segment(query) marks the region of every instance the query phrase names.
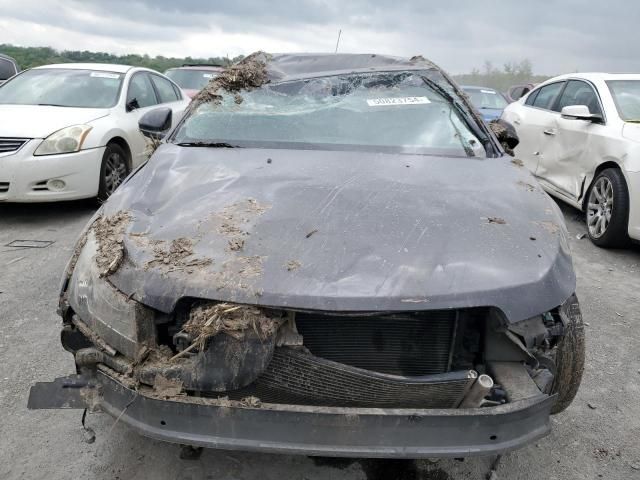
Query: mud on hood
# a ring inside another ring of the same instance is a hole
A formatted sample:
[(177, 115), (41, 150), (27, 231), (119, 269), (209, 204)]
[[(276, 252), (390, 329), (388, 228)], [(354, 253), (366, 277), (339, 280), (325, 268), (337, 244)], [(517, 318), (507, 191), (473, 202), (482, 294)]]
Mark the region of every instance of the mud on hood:
[(575, 291), (575, 281), (563, 220), (556, 205), (525, 169), (512, 164), (509, 157), (490, 159), (350, 152), (191, 148), (163, 144), (151, 160), (105, 203), (104, 216), (126, 210), (130, 215), (124, 238), (125, 259), (110, 280), (120, 291), (145, 304), (168, 313), (182, 296), (270, 306), (339, 311), (419, 310), (489, 306), (499, 307), (511, 321), (525, 319), (560, 305)]

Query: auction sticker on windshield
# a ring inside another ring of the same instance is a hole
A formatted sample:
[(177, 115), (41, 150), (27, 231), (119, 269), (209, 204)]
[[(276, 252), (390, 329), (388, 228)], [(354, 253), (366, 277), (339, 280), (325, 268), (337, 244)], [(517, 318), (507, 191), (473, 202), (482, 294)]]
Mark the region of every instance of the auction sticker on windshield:
[(403, 105), (426, 104), (431, 103), (426, 96), (419, 96), (415, 97), (406, 97), (384, 98), (367, 99), (367, 104), (370, 106), (382, 106), (399, 105)]
[(95, 72), (95, 71), (90, 73), (90, 76), (96, 78), (120, 79), (120, 74), (115, 73), (103, 72)]

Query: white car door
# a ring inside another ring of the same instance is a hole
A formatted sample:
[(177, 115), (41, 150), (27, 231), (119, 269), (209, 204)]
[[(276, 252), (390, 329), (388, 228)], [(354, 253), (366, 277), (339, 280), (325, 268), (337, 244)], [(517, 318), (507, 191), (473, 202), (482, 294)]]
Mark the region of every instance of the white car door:
[(549, 155), (541, 157), (536, 174), (542, 182), (546, 182), (547, 186), (576, 203), (582, 197), (588, 172), (593, 172), (597, 162), (597, 156), (589, 154), (593, 141), (597, 139), (606, 127), (601, 124), (592, 121), (562, 118), (560, 113), (563, 107), (575, 105), (586, 105), (592, 114), (602, 115), (602, 109), (597, 95), (593, 87), (587, 82), (580, 80), (569, 80), (557, 103), (553, 108), (556, 112), (549, 141)]
[(553, 128), (554, 114), (550, 109), (564, 85), (564, 80), (546, 85), (535, 90), (528, 96), (524, 102), (519, 102), (510, 105), (506, 108), (502, 118), (513, 125), (519, 137), (519, 143), (515, 150), (516, 157), (523, 161), (525, 165), (531, 172), (536, 173), (541, 159), (550, 155), (549, 148), (550, 129)]
[(130, 78), (127, 86), (126, 107), (123, 129), (129, 133), (129, 143), (132, 155), (132, 166), (134, 169), (148, 159), (146, 151), (147, 149), (147, 142), (144, 136), (139, 132), (138, 123), (141, 117), (149, 111), (157, 107), (159, 103), (154, 87), (151, 81), (151, 76), (149, 72), (144, 71), (140, 71), (133, 74)]

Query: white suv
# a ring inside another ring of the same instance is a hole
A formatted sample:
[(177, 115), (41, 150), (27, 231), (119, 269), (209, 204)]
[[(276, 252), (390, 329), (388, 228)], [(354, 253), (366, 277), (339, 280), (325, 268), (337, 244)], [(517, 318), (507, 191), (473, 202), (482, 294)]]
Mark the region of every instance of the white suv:
[(640, 74), (585, 73), (564, 75), (549, 80), (506, 108), (501, 118), (516, 127), (520, 142), (514, 153), (534, 174), (548, 193), (586, 212), (587, 232), (596, 245), (607, 247), (622, 246), (630, 239), (640, 240)]

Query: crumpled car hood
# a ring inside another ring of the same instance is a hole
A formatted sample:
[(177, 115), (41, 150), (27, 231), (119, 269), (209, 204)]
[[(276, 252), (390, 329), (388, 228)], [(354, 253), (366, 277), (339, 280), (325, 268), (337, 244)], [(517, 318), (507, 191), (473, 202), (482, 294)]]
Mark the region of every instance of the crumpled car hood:
[[(109, 280), (126, 295), (161, 311), (170, 312), (182, 296), (272, 306), (333, 311), (394, 311), (493, 306), (502, 310), (510, 321), (518, 321), (545, 312), (563, 303), (575, 291), (575, 281), (564, 224), (558, 208), (525, 169), (510, 162), (510, 157), (494, 159), (308, 150), (227, 149), (189, 148), (163, 144), (146, 166), (133, 176), (105, 203), (104, 216), (123, 210), (132, 215), (124, 236), (125, 260)], [(153, 254), (180, 237), (190, 239), (194, 247), (190, 262), (174, 264)]]

